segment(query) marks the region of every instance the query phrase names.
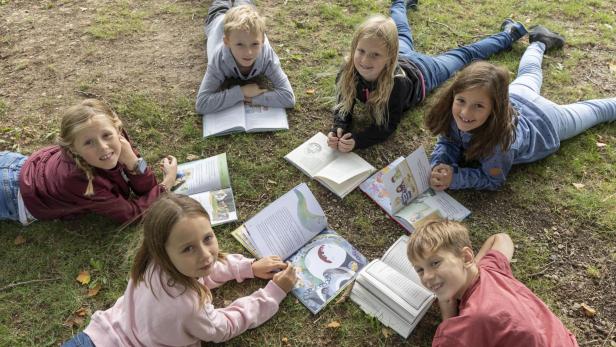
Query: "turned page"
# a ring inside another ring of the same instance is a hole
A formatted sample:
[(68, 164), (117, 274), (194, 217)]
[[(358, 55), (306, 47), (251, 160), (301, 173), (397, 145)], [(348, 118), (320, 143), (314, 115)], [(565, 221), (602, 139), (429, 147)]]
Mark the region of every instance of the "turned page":
[(275, 201), (245, 223), (246, 229), (255, 247), (259, 257), (263, 257), (271, 255), (277, 255), (284, 259), (286, 259), (321, 231), (327, 227), (327, 221), (324, 212), (304, 182), (291, 190)]
[(178, 165), (178, 175), (180, 182), (174, 190), (175, 193), (187, 195), (208, 191), (212, 191), (230, 187), (230, 181), (225, 153), (212, 157)]
[(327, 145), (327, 138), (324, 134), (319, 132), (285, 156), (285, 159), (291, 162), (303, 172), (312, 178), (324, 167), (330, 163), (338, 157), (339, 153), (338, 151), (334, 150)]

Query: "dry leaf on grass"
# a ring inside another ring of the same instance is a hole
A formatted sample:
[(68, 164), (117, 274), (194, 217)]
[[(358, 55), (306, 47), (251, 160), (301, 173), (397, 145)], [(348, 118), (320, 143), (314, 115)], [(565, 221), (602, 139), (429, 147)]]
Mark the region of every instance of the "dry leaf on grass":
[(15, 238), (14, 243), (15, 245), (19, 245), (23, 244), (27, 242), (26, 238), (22, 235), (19, 235)]
[(392, 334), (392, 330), (391, 330), (388, 328), (383, 327), (382, 330), (382, 335), (386, 338), (390, 337)]
[(197, 155), (193, 154), (189, 154), (186, 156), (186, 160), (188, 161), (192, 161), (200, 159), (201, 158)]
[(326, 327), (332, 329), (339, 328), (341, 326), (340, 322), (336, 321), (332, 321), (326, 325)]
[(306, 94), (310, 95), (314, 95), (316, 91), (315, 89), (307, 89), (306, 92)]
[(585, 184), (579, 183), (572, 183), (575, 188), (579, 190), (582, 190), (585, 186)]
[(84, 324), (85, 320), (85, 317), (90, 313), (89, 309), (85, 307), (82, 307), (77, 310), (71, 314), (71, 315), (64, 323), (64, 325), (70, 328), (75, 327), (80, 327)]
[(584, 303), (583, 303), (580, 305), (582, 309), (584, 314), (588, 317), (593, 317), (597, 314), (596, 309)]
[(76, 281), (77, 281), (83, 285), (85, 285), (89, 284), (91, 279), (90, 275), (88, 271), (83, 271), (79, 273), (80, 274), (76, 277)]
[(616, 63), (610, 63), (608, 64), (610, 72), (613, 72), (611, 73), (616, 74)]
[(598, 148), (603, 148), (607, 146), (605, 143), (600, 142), (596, 142), (597, 149)]
[(96, 296), (102, 287), (101, 283), (97, 283), (95, 286), (89, 289), (88, 290), (86, 296), (87, 298)]

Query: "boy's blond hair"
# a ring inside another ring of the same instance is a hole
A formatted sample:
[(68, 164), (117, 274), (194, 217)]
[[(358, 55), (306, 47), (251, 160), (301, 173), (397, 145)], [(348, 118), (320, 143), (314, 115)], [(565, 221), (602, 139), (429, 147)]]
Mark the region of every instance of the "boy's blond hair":
[(225, 13), (223, 29), (225, 38), (229, 36), (231, 32), (236, 30), (259, 34), (263, 36), (265, 32), (265, 20), (259, 14), (255, 6), (247, 4), (231, 8), (231, 9)]
[(423, 224), (417, 229), (413, 233), (410, 238), (407, 247), (407, 255), (410, 261), (425, 259), (429, 255), (441, 249), (444, 249), (458, 255), (460, 255), (464, 247), (472, 248), (468, 230), (464, 225), (458, 222), (446, 220), (432, 220)]

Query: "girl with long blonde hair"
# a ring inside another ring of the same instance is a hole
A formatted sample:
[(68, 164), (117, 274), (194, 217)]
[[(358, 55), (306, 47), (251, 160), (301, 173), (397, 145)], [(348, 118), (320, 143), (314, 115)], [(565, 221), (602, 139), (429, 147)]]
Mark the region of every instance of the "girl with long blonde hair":
[[(476, 59), (485, 59), (493, 54), (510, 48), (513, 43), (527, 33), (522, 24), (508, 19), (503, 22), (500, 32), (470, 45), (454, 49), (435, 57), (416, 52), (407, 16), (407, 8), (418, 5), (416, 0), (393, 0), (390, 11), (391, 18), (379, 15), (371, 17), (359, 26), (352, 39), (350, 52), (341, 69), (336, 82), (337, 103), (334, 108), (334, 124), (328, 135), (328, 145), (343, 152), (347, 152), (357, 148), (365, 148), (385, 140), (394, 132), (405, 112), (422, 101), (428, 93), (444, 82), (455, 72)], [(365, 110), (359, 112), (354, 108), (358, 104), (363, 104)]]

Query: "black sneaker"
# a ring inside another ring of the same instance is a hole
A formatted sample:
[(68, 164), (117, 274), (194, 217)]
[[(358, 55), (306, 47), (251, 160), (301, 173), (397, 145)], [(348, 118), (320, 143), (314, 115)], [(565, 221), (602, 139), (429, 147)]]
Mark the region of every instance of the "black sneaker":
[(418, 6), (419, 0), (405, 0), (406, 7), (407, 9), (418, 10)]
[(528, 33), (528, 32), (522, 23), (513, 20), (509, 18), (505, 19), (501, 25), (501, 31), (508, 33), (512, 37), (513, 41), (517, 41)]
[(530, 43), (536, 42), (540, 42), (544, 43), (546, 47), (546, 51), (553, 49), (558, 49), (564, 47), (565, 40), (562, 36), (557, 33), (551, 31), (545, 27), (540, 25), (536, 25), (530, 29), (529, 38)]

